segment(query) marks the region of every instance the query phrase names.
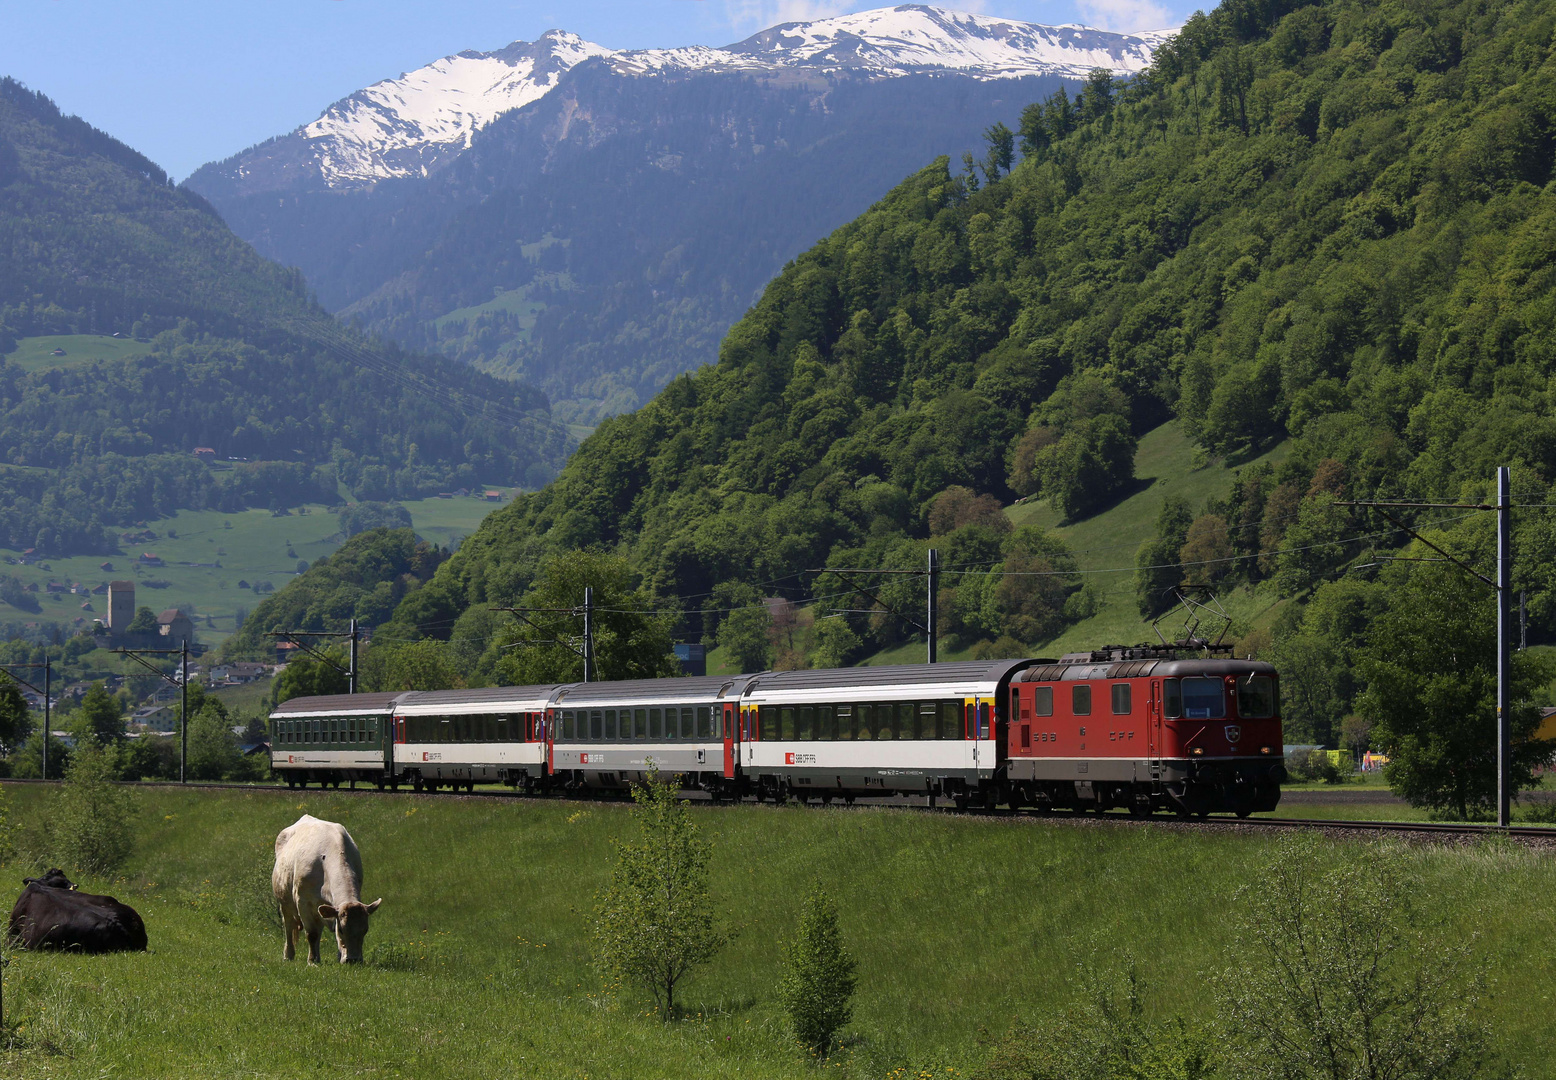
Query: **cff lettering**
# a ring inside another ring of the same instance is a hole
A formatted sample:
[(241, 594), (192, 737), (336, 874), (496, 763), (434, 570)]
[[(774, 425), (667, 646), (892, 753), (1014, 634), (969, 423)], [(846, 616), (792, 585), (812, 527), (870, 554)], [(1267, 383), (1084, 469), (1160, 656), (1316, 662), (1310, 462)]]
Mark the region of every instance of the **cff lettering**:
[(785, 755), (785, 764), (792, 765), (796, 763), (795, 759), (796, 755), (792, 752), (787, 752)]

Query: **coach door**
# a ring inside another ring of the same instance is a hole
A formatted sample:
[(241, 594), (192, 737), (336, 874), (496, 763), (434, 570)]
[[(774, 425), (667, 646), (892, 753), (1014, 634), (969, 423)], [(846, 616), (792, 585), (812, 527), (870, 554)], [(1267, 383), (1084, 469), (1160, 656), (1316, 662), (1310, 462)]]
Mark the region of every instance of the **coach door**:
[(736, 704), (724, 702), (722, 715), (724, 755), (723, 776), (728, 779), (733, 779), (735, 775), (736, 753), (735, 744), (738, 714)]

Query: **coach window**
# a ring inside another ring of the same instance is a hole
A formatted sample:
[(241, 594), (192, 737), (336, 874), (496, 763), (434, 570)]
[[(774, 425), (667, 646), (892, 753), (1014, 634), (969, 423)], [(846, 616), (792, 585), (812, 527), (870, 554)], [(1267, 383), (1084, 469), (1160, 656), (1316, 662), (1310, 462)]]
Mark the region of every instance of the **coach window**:
[(648, 737), (648, 713), (646, 709), (639, 708), (634, 710), (634, 738), (638, 740), (642, 740)]
[(894, 733), (897, 740), (911, 740), (917, 737), (918, 719), (918, 704), (914, 702), (901, 703), (897, 706), (896, 723)]
[(1219, 678), (1196, 677), (1181, 679), (1183, 715), (1190, 719), (1209, 719), (1225, 717), (1225, 698), (1223, 684)]
[(796, 711), (794, 707), (778, 707), (778, 722), (774, 735), (780, 741), (792, 740), (795, 736), (796, 726)]
[(712, 712), (709, 706), (698, 706), (696, 711), (697, 737), (701, 739), (711, 738), (713, 734), (712, 729)]
[(1036, 716), (1053, 716), (1053, 686), (1036, 686), (1033, 695), (1034, 711)]
[(979, 701), (977, 709), (979, 728), (979, 739), (987, 739), (991, 737), (991, 701)]
[(1113, 715), (1129, 715), (1132, 711), (1132, 689), (1130, 683), (1114, 683), (1111, 687), (1111, 706)]
[(835, 709), (829, 705), (817, 707), (817, 739), (824, 741), (836, 741), (838, 736)]
[(603, 740), (603, 710), (589, 710), (589, 725), (588, 738), (593, 741)]
[(895, 710), (896, 706), (889, 704), (877, 704), (874, 709), (876, 726), (875, 731), (875, 741), (892, 741), (896, 736)]
[(926, 702), (919, 705), (917, 711), (918, 728), (913, 737), (922, 740), (932, 740), (938, 738), (938, 721), (939, 705), (933, 702)]
[(962, 709), (962, 702), (940, 702), (940, 738), (950, 741), (960, 741), (966, 734), (966, 728), (962, 726), (965, 719)]
[(618, 736), (617, 723), (617, 711), (613, 709), (605, 710), (604, 729), (604, 738), (608, 741), (612, 741), (616, 740)]
[(573, 711), (569, 710), (565, 710), (561, 712), (561, 735), (564, 740), (573, 740), (575, 737), (575, 715)]
[(1072, 714), (1079, 716), (1085, 716), (1091, 714), (1091, 703), (1092, 691), (1089, 685), (1080, 684), (1072, 686), (1071, 692), (1072, 702)]
[(873, 706), (868, 704), (860, 704), (855, 707), (854, 711), (856, 715), (855, 732), (855, 738), (859, 741), (871, 741), (874, 736), (874, 718), (875, 710)]
[(799, 741), (810, 741), (815, 739), (815, 708), (811, 706), (802, 706), (797, 709), (798, 721), (794, 738)]
[(838, 741), (853, 741), (854, 737), (855, 709), (850, 705), (837, 705), (835, 709), (835, 725), (834, 729), (835, 737)]

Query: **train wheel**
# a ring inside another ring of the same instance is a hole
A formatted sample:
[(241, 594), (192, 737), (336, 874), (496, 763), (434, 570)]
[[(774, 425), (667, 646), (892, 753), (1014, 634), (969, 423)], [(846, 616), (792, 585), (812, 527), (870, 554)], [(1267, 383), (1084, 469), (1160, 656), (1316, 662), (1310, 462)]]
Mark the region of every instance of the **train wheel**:
[(1196, 812), (1196, 816), (1201, 819), (1207, 819), (1211, 811), (1207, 810), (1200, 810)]
[(1132, 817), (1139, 819), (1149, 818), (1152, 814), (1152, 808), (1148, 805), (1144, 805), (1137, 802), (1130, 805), (1130, 812)]
[(1249, 817), (1252, 811), (1249, 809), (1238, 809), (1236, 812), (1236, 816), (1240, 819), (1245, 819)]

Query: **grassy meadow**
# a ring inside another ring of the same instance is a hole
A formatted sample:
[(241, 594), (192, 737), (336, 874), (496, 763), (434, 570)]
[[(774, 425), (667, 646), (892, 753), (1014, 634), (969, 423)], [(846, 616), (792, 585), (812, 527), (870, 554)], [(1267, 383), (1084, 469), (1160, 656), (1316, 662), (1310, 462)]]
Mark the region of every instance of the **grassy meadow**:
[[(886, 1078), (894, 1069), (929, 1070), (936, 1080), (977, 1069), (980, 1030), (994, 1034), (1074, 1002), (1079, 972), (1139, 960), (1148, 1009), (1209, 1023), (1213, 1002), (1207, 976), (1231, 961), (1238, 887), (1261, 882), (1273, 853), (1273, 838), (1237, 832), (980, 818), (883, 809), (699, 808), (695, 818), (713, 842), (714, 901), (737, 936), (713, 964), (685, 983), (689, 1019), (664, 1026), (636, 991), (603, 986), (590, 965), (586, 920), (610, 870), (611, 841), (627, 823), (626, 805), (273, 791), (193, 792), (138, 790), (137, 854), (114, 880), (82, 880), (139, 908), (153, 943), (148, 954), (101, 957), (16, 953), (6, 975), (6, 1017), (17, 1022), (21, 1045), (0, 1054), (0, 1068), (11, 1077), (292, 1077), (320, 1070), (405, 1077), (804, 1077), (817, 1071), (789, 1041), (773, 999), (782, 941), (793, 932), (803, 891), (818, 878), (838, 897), (844, 933), (860, 960), (861, 983), (845, 1047), (824, 1071), (841, 1076)], [(1506, 844), (1453, 848), (1411, 847), (1407, 856), (1442, 923), (1431, 931), (1454, 941), (1476, 930), (1497, 1039), (1531, 1077), (1556, 1076), (1548, 1024), (1556, 912), (1544, 901), (1556, 887), (1556, 861)], [(366, 900), (382, 895), (362, 966), (284, 964), (267, 883), (274, 834), (304, 811), (346, 823), (363, 851)], [(37, 850), (49, 790), (5, 784), (26, 847)], [(1323, 860), (1368, 859), (1376, 850), (1368, 840), (1321, 842)], [(28, 866), (0, 867), (13, 889)]]
[[(17, 365), (28, 372), (66, 368), (99, 361), (113, 361), (148, 355), (152, 349), (150, 343), (124, 337), (118, 338), (105, 335), (45, 335), (19, 339), (15, 348), (0, 359)], [(64, 356), (53, 355), (56, 349), (63, 350)]]
[[(122, 556), (87, 555), (50, 559), (38, 564), (3, 567), (25, 584), (37, 583), (41, 613), (24, 612), (0, 603), (0, 618), (70, 622), (78, 618), (88, 622), (106, 612), (106, 597), (44, 592), (47, 582), (83, 583), (91, 587), (110, 580), (137, 580), (136, 603), (158, 610), (188, 602), (195, 607), (198, 640), (212, 645), (221, 642), (235, 630), (237, 609), (251, 611), (264, 597), (238, 585), (268, 582), (279, 591), (296, 576), (298, 562), (311, 563), (340, 547), (340, 518), (321, 505), (294, 508), (289, 516), (275, 517), (270, 510), (254, 509), (239, 512), (187, 511), (145, 524), (157, 540), (124, 544)], [(470, 534), (498, 504), (474, 498), (434, 499), (403, 501), (418, 535), (443, 546)], [(144, 550), (164, 559), (165, 566), (141, 568), (135, 563)], [(0, 557), (17, 554), (0, 549)]]

